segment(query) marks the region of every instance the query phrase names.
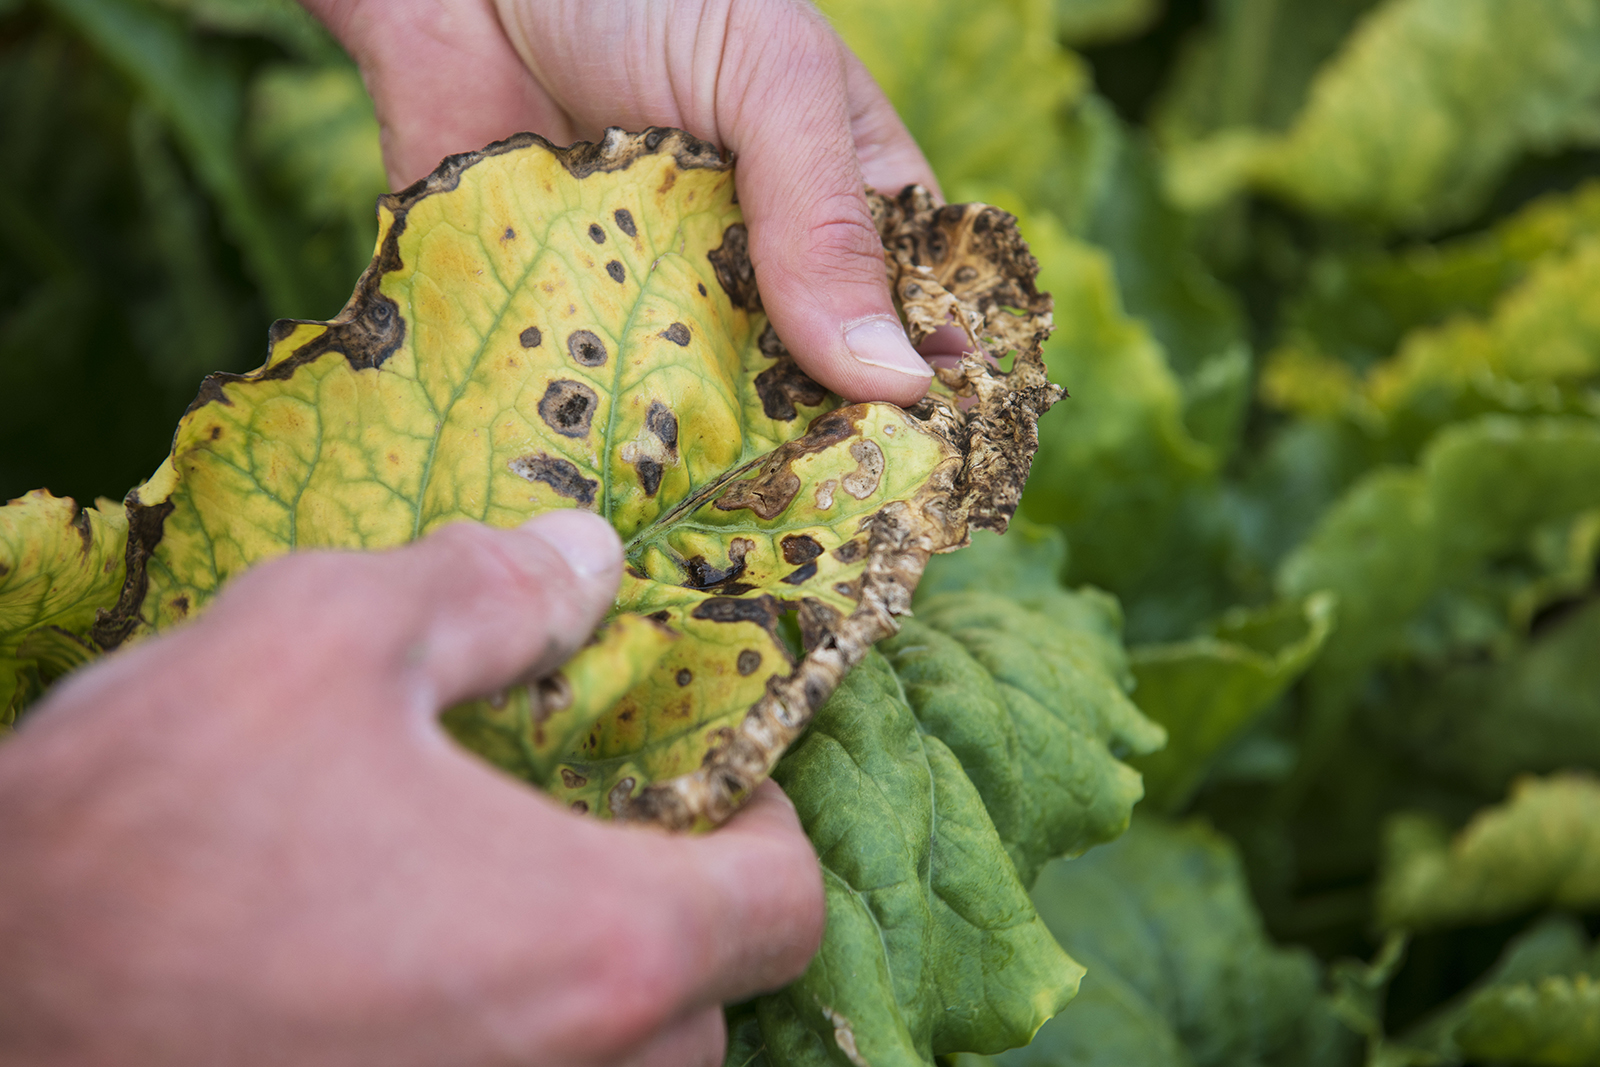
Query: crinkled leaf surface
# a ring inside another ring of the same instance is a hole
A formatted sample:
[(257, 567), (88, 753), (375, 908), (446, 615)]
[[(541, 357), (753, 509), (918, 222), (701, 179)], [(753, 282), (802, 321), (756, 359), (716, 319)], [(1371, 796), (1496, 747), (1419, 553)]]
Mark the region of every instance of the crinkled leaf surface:
[(1389, 927), (1427, 929), (1489, 922), (1546, 905), (1585, 910), (1600, 906), (1600, 782), (1586, 775), (1563, 774), (1519, 780), (1505, 804), (1483, 810), (1453, 839), (1439, 822), (1423, 815), (1398, 815), (1388, 830), (1378, 896), (1380, 918)]
[(1494, 0), (1387, 0), (1361, 22), (1338, 55), (1318, 73), (1305, 107), (1288, 131), (1275, 137), (1249, 128), (1229, 130), (1186, 146), (1172, 159), (1171, 186), (1181, 201), (1197, 205), (1214, 203), (1243, 184), (1271, 191), (1315, 212), (1356, 217), (1403, 228), (1425, 228), (1464, 219), (1478, 209), (1498, 178), (1521, 153), (1592, 143), (1600, 130), (1600, 12), (1583, 0), (1534, 0), (1513, 5)]
[(1181, 806), (1199, 785), (1213, 758), (1307, 669), (1334, 627), (1335, 601), (1330, 594), (1317, 594), (1255, 611), (1237, 610), (1221, 619), (1210, 634), (1182, 642), (1136, 646), (1129, 655), (1136, 683), (1134, 697), (1143, 712), (1167, 729), (1167, 747), (1133, 762), (1144, 776), (1148, 805), (1159, 810), (1173, 810)]
[[(455, 520), (510, 526), (548, 508), (587, 507), (606, 517), (626, 541), (628, 564), (612, 626), (563, 673), (448, 715), (454, 733), (579, 809), (685, 826), (726, 819), (870, 643), (893, 630), (930, 553), (962, 544), (968, 522), (1002, 529), (1020, 494), (1038, 415), (1053, 397), (1036, 352), (1049, 327), (1049, 298), (1032, 287), (1036, 266), (1006, 215), (979, 205), (940, 208), (916, 191), (876, 207), (894, 267), (918, 283), (899, 292), (909, 315), (961, 314), (971, 334), (1018, 361), (1006, 375), (970, 359), (914, 415), (884, 403), (845, 407), (800, 372), (761, 314), (728, 163), (710, 146), (677, 131), (611, 132), (603, 143), (559, 150), (528, 134), (449, 161), (412, 189), (381, 201), (378, 253), (342, 314), (331, 322), (279, 321), (265, 366), (247, 375), (213, 374), (179, 426), (171, 458), (128, 498), (133, 532), (128, 586), (103, 638), (163, 630), (200, 610), (233, 573), (295, 548), (396, 546)], [(805, 655), (798, 663), (779, 632), (783, 615), (794, 613)], [(951, 402), (955, 390), (971, 398), (969, 414)]]
[(746, 1027), (744, 1048), (759, 1043), (773, 1063), (916, 1064), (956, 1051), (992, 1052), (1024, 1043), (1072, 994), (1083, 971), (1056, 947), (1027, 898), (1025, 887), (1048, 856), (1079, 851), (1119, 834), (1140, 794), (1137, 775), (1113, 758), (1112, 751), (1148, 751), (1162, 736), (1126, 698), (1116, 605), (1102, 594), (1059, 592), (1037, 611), (991, 593), (948, 591), (919, 599), (917, 614), (849, 677), (774, 774), (795, 802), (824, 866), (829, 919), (823, 948), (800, 982), (755, 1003), (759, 1039)]
[(86, 511), (69, 498), (56, 498), (39, 489), (0, 508), (0, 730), (12, 724), (19, 711), (51, 681), (99, 652), (91, 634), (99, 611), (113, 607), (123, 585), (127, 526), (121, 506), (105, 500)]
[(1308, 952), (1276, 948), (1264, 933), (1232, 844), (1200, 823), (1173, 824), (1141, 817), (1121, 839), (1078, 858), (1047, 865), (1033, 894), (1041, 915), (1062, 945), (1088, 968), (1079, 997), (1041, 1030), (1031, 1045), (1002, 1055), (993, 1062), (1021, 1067), (1126, 1067), (1203, 1067), (1245, 1064), (1315, 1065), (1344, 1063), (1351, 1035), (1338, 1024), (1320, 990), (1319, 968)]

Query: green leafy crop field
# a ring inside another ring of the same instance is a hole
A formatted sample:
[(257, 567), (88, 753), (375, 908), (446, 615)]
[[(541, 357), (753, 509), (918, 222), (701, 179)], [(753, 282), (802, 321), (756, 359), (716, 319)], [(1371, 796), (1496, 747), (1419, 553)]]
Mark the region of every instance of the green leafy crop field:
[[(801, 981), (729, 1012), (731, 1065), (1002, 1063), (1016, 1067), (1600, 1065), (1600, 146), (1600, 0), (820, 0), (899, 109), (954, 202), (982, 201), (1014, 214), (1055, 303), (1048, 376), (1071, 393), (1038, 421), (1040, 448), (1012, 529), (930, 561), (909, 616), (850, 672), (776, 768), (824, 862), (830, 920), (824, 948)], [(31, 516), (60, 537), (23, 543), (21, 520), (0, 522), (0, 711), (19, 706), (83, 657), (27, 620), (85, 633), (122, 586), (123, 494), (157, 470), (204, 374), (259, 366), (272, 319), (331, 317), (371, 257), (384, 179), (372, 111), (354, 67), (291, 0), (0, 0), (0, 499), (37, 489), (104, 504), (73, 525), (70, 506), (33, 497)], [(4, 583), (21, 559), (37, 571), (77, 575), (31, 601)], [(656, 636), (621, 628), (590, 659), (637, 662)]]

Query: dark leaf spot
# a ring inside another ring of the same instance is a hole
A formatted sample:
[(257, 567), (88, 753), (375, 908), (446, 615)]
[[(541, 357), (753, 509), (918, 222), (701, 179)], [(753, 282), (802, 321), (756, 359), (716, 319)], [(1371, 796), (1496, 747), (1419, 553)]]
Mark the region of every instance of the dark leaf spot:
[(706, 253), (720, 284), (735, 306), (752, 311), (761, 310), (761, 302), (748, 252), (748, 235), (744, 223), (735, 223), (726, 229), (721, 246)]
[(589, 810), (589, 806), (586, 801), (578, 800), (571, 803), (571, 810), (579, 814), (586, 814)]
[(697, 283), (697, 287), (698, 291), (701, 296), (707, 296), (707, 291), (705, 285), (702, 283)]
[(539, 415), (549, 426), (564, 436), (579, 438), (587, 436), (598, 401), (597, 394), (588, 385), (572, 380), (560, 379), (550, 382), (538, 406)]
[(606, 364), (608, 354), (604, 344), (596, 334), (588, 330), (577, 330), (568, 337), (567, 346), (569, 353), (576, 362), (583, 366), (596, 367)]
[(533, 456), (525, 456), (511, 461), (509, 465), (513, 472), (531, 482), (541, 482), (549, 486), (557, 493), (573, 500), (582, 507), (591, 506), (594, 502), (598, 481), (584, 478), (576, 465), (567, 460), (542, 454)]
[(630, 238), (635, 237), (637, 233), (636, 225), (630, 211), (624, 208), (615, 210), (613, 217), (619, 229)]
[(691, 614), (694, 618), (712, 622), (725, 623), (748, 622), (769, 628), (775, 624), (777, 614), (775, 601), (770, 597), (754, 599), (743, 599), (731, 597), (712, 597), (699, 604)]
[(823, 550), (819, 542), (808, 535), (790, 535), (783, 538), (781, 542), (782, 555), (786, 562), (797, 565), (813, 561), (821, 555)]
[(592, 223), (588, 229), (588, 236), (597, 244), (601, 244), (605, 242), (606, 236), (604, 229), (597, 223)]
[(647, 149), (653, 152), (658, 148), (665, 136), (665, 131), (659, 128), (652, 127), (647, 133), (645, 137), (645, 145)]
[(670, 455), (675, 455), (679, 432), (678, 421), (672, 411), (664, 404), (659, 401), (652, 401), (646, 415), (646, 427), (652, 433), (666, 446)]
[(536, 348), (542, 343), (542, 331), (536, 326), (529, 326), (519, 333), (519, 340), (523, 348)]
[(625, 267), (617, 260), (611, 260), (606, 265), (606, 270), (609, 276), (616, 282), (620, 284), (624, 282), (626, 277)]
[(219, 425), (214, 425), (211, 429), (209, 436), (210, 441), (216, 441), (223, 435), (223, 428)]
[(647, 616), (659, 623), (666, 624), (672, 620), (672, 615), (670, 611), (664, 609), (653, 613)]
[(567, 788), (578, 788), (587, 784), (588, 779), (583, 775), (577, 773), (568, 768), (562, 767), (560, 772), (563, 783)]
[(680, 322), (675, 322), (658, 335), (681, 347), (685, 347), (690, 343), (691, 335), (687, 326)]
[(843, 543), (831, 552), (835, 558), (845, 563), (852, 563), (863, 557), (866, 553), (866, 543), (857, 539)]
[(791, 421), (797, 417), (797, 405), (816, 406), (824, 402), (827, 395), (826, 390), (804, 373), (782, 345), (769, 324), (759, 342), (762, 351), (776, 361), (774, 365), (756, 376), (754, 384), (765, 414), (776, 421)]
[(502, 241), (513, 240), (517, 236), (513, 228), (508, 226), (505, 229), (502, 236)]
[(169, 606), (174, 615), (180, 618), (185, 618), (189, 610), (190, 604), (189, 599), (185, 596), (179, 596), (169, 602)]
[(814, 561), (801, 566), (780, 580), (786, 584), (797, 585), (802, 584), (815, 576), (818, 570), (818, 564)]
[(681, 687), (687, 686), (691, 683), (693, 675), (689, 669), (683, 668), (676, 673), (676, 682)]
[(654, 497), (659, 489), (663, 473), (663, 467), (659, 462), (649, 457), (642, 457), (636, 461), (635, 465), (641, 485), (647, 496)]
[(758, 669), (762, 661), (761, 653), (749, 649), (741, 651), (737, 659), (737, 670), (741, 676), (748, 676)]

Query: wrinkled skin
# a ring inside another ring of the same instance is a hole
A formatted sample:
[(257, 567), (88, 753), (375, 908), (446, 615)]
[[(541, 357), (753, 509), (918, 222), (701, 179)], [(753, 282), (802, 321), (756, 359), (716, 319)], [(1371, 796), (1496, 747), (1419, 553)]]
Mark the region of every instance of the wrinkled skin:
[[(850, 400), (884, 400), (908, 406), (925, 394), (929, 369), (903, 336), (885, 280), (882, 247), (863, 195), (863, 184), (892, 193), (911, 183), (939, 190), (933, 172), (880, 89), (819, 13), (803, 0), (304, 0), (355, 57), (376, 102), (391, 183), (397, 189), (427, 174), (441, 158), (527, 129), (560, 144), (595, 138), (610, 124), (637, 131), (653, 125), (678, 127), (736, 154), (739, 199), (750, 230), (750, 251), (764, 305), (778, 334), (810, 377)], [(959, 354), (965, 339), (951, 327), (919, 346), (929, 359)]]
[(434, 721), (440, 708), (548, 668), (571, 653), (608, 606), (620, 572), (620, 546), (602, 519), (564, 511), (509, 532), (458, 523), (406, 548), (380, 554), (303, 553), (247, 573), (196, 623), (112, 656), (60, 686), (0, 750), (0, 1054), (7, 1064), (279, 1064), (720, 1064), (725, 1035), (719, 1006), (796, 978), (821, 939), (822, 893), (816, 859), (786, 798), (769, 782), (745, 811), (716, 834), (694, 838), (578, 817), (454, 747)]

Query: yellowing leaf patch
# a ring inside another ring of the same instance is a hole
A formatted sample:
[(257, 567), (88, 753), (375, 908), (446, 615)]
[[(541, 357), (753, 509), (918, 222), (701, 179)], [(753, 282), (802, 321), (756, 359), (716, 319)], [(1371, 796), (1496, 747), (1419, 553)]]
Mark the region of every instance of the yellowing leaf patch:
[[(424, 182), (381, 200), (377, 254), (342, 313), (330, 322), (279, 321), (265, 365), (249, 375), (212, 374), (179, 427), (170, 460), (130, 497), (129, 583), (105, 631), (113, 641), (165, 629), (195, 614), (232, 576), (259, 561), (302, 548), (397, 546), (456, 520), (510, 527), (551, 508), (584, 507), (608, 518), (627, 544), (627, 572), (610, 625), (559, 675), (449, 712), (445, 721), (456, 735), (510, 770), (541, 782), (575, 808), (686, 827), (726, 819), (875, 640), (893, 632), (930, 554), (964, 544), (969, 523), (1004, 529), (1036, 448), (1035, 421), (1060, 393), (1045, 378), (1037, 350), (1050, 328), (1049, 297), (1033, 287), (1037, 267), (1008, 215), (983, 205), (936, 206), (921, 189), (873, 201), (891, 280), (916, 340), (953, 315), (979, 348), (911, 412), (886, 404), (844, 405), (800, 372), (761, 310), (728, 160), (683, 132), (654, 129), (560, 150), (529, 134), (448, 160)], [(1009, 374), (994, 368), (1005, 353), (1017, 353)]]

